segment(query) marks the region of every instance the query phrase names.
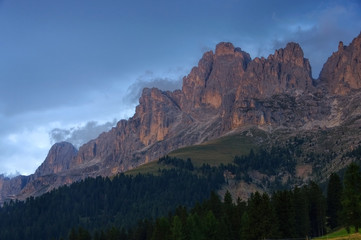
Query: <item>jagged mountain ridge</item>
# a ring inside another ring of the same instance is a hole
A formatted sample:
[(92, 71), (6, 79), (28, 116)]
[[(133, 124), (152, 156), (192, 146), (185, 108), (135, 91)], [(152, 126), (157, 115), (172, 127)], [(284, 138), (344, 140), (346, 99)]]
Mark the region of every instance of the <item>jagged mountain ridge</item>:
[(53, 146), (44, 162), (33, 175), (26, 177), (20, 176), (11, 180), (0, 178), (0, 200), (6, 199), (10, 195), (22, 199), (31, 195), (38, 195), (55, 187), (82, 179), (89, 176), (108, 176), (131, 169), (139, 165), (156, 159), (175, 149), (199, 143), (216, 138), (245, 126), (254, 125), (266, 129), (272, 129), (280, 127), (298, 129), (308, 129), (340, 126), (346, 113), (338, 111), (338, 98), (361, 88), (360, 66), (361, 58), (361, 33), (348, 47), (340, 43), (339, 48), (326, 62), (318, 80), (312, 79), (310, 63), (305, 57), (301, 48), (297, 43), (288, 43), (284, 49), (280, 49), (268, 57), (251, 59), (249, 54), (229, 43), (219, 43), (214, 51), (205, 52), (199, 62), (183, 80), (182, 90), (170, 92), (157, 89), (144, 89), (133, 117), (128, 120), (119, 121), (116, 127), (80, 147), (78, 152), (70, 144), (58, 143)]

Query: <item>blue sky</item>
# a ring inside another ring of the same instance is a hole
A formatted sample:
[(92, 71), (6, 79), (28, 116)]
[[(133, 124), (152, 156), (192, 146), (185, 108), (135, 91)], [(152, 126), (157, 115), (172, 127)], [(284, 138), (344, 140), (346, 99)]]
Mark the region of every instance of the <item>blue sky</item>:
[(57, 141), (67, 140), (79, 145), (114, 125), (119, 120), (132, 116), (142, 88), (155, 86), (165, 90), (180, 88), (182, 79), (198, 61), (204, 52), (214, 48), (218, 42), (228, 41), (250, 53), (251, 57), (267, 56), (290, 41), (299, 42), (310, 62), (316, 79), (324, 62), (337, 48), (339, 40), (348, 43), (361, 32), (361, 5), (359, 1), (275, 1), (261, 0), (253, 1), (231, 0), (184, 0), (180, 1), (158, 0), (149, 1), (143, 0), (124, 1), (66, 0), (57, 1), (41, 0), (2, 0), (0, 4), (0, 173), (12, 174), (16, 173), (31, 174), (41, 164), (52, 144)]

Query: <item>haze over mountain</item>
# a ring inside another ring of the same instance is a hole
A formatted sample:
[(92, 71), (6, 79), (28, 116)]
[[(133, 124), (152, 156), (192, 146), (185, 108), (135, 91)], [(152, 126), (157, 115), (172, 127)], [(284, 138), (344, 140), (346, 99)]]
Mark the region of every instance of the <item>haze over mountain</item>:
[(214, 48), (218, 42), (231, 42), (250, 54), (252, 58), (268, 55), (292, 41), (300, 44), (312, 67), (312, 76), (317, 79), (324, 62), (335, 51), (340, 40), (349, 45), (353, 37), (359, 33), (361, 22), (361, 9), (359, 0), (312, 1), (292, 2), (283, 0), (269, 1), (184, 1), (102, 1), (28, 1), (24, 0), (14, 1), (5, 0), (0, 2), (0, 124), (0, 172), (9, 174), (17, 172), (26, 175), (33, 173), (45, 158), (52, 143), (61, 138), (52, 134), (56, 128), (58, 134), (74, 133), (74, 137), (69, 135), (61, 140), (72, 139), (84, 143), (95, 136), (81, 135), (83, 128), (94, 127), (91, 132), (106, 130), (114, 119), (127, 119), (133, 115), (143, 87), (156, 87), (162, 90), (172, 90), (181, 88), (181, 80), (197, 63), (201, 54)]
[[(0, 186), (1, 200), (15, 196), (21, 199), (31, 195), (38, 195), (64, 184), (68, 184), (86, 177), (109, 176), (128, 170), (147, 162), (156, 160), (173, 150), (183, 147), (201, 143), (227, 135), (247, 133), (251, 128), (260, 129), (265, 137), (254, 137), (260, 143), (274, 144), (275, 136), (284, 138), (283, 143), (296, 136), (302, 138), (302, 143), (307, 149), (305, 153), (332, 152), (331, 157), (324, 165), (324, 178), (328, 173), (328, 169), (339, 170), (350, 160), (344, 158), (345, 154), (342, 148), (353, 149), (359, 147), (359, 138), (361, 111), (359, 104), (361, 96), (361, 33), (347, 46), (340, 42), (337, 51), (332, 54), (324, 65), (319, 79), (312, 79), (310, 64), (299, 44), (291, 42), (267, 57), (251, 59), (249, 54), (227, 42), (218, 43), (214, 51), (205, 52), (199, 62), (183, 80), (182, 90), (162, 91), (156, 88), (145, 88), (140, 99), (134, 115), (128, 120), (120, 120), (115, 127), (83, 145), (77, 150), (72, 144), (63, 142), (54, 144), (45, 160), (35, 173), (27, 177), (20, 176), (10, 180), (2, 177)], [(307, 172), (298, 176), (301, 180), (310, 178), (322, 158), (313, 160), (307, 156), (297, 158), (297, 165), (309, 168)], [(340, 130), (346, 135), (341, 140), (331, 137)], [(317, 138), (321, 135), (330, 139), (327, 146), (322, 147), (326, 140)], [(315, 145), (321, 146), (315, 150)]]

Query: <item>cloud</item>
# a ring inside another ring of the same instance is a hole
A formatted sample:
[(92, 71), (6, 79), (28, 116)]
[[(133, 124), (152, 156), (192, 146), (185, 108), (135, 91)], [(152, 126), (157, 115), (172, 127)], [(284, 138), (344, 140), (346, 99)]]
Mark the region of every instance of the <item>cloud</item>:
[[(57, 108), (52, 110), (35, 112), (31, 112), (5, 117), (0, 114), (0, 120), (1, 124), (0, 133), (0, 174), (13, 175), (19, 173), (26, 175), (33, 173), (36, 169), (44, 160), (52, 144), (58, 141), (68, 140), (78, 147), (83, 143), (95, 137), (102, 132), (108, 130), (116, 124), (116, 120), (108, 120), (120, 117), (129, 117), (132, 113), (129, 109), (112, 104), (106, 105), (106, 102), (96, 102), (97, 105), (92, 104), (81, 106), (76, 106), (65, 108)], [(51, 132), (53, 133), (54, 139), (49, 138)], [(100, 111), (98, 105), (104, 105)], [(88, 119), (94, 119), (94, 121), (87, 122)], [(107, 116), (108, 112), (113, 113)]]
[(138, 77), (136, 81), (128, 87), (127, 92), (127, 93), (124, 98), (124, 101), (127, 102), (131, 104), (137, 104), (140, 97), (144, 88), (150, 88), (154, 87), (164, 91), (171, 91), (182, 88), (182, 76), (179, 76), (174, 79), (173, 78), (165, 77), (158, 77), (154, 76), (154, 72), (148, 71), (146, 73), (139, 77)]
[(338, 42), (343, 40), (345, 44), (349, 44), (350, 41), (360, 33), (361, 17), (359, 13), (361, 9), (359, 5), (350, 1), (349, 4), (338, 5), (337, 3), (326, 8), (321, 11), (310, 13), (303, 18), (307, 20), (294, 22), (290, 22), (282, 24), (281, 27), (283, 29), (282, 33), (273, 38), (273, 49), (283, 48), (288, 42), (293, 41), (299, 43), (304, 51), (305, 57), (309, 59), (312, 67), (313, 78), (317, 78), (322, 68), (328, 57), (330, 57), (333, 51), (337, 51)]
[(7, 175), (18, 175), (19, 173), (27, 175), (33, 173), (45, 158), (46, 154), (50, 147), (47, 130), (43, 127), (37, 127), (37, 128), (18, 130), (18, 131), (1, 135), (0, 142), (0, 154), (1, 164), (0, 173), (4, 173)]
[(91, 121), (81, 126), (73, 127), (69, 129), (55, 128), (50, 131), (49, 135), (51, 144), (53, 144), (57, 142), (66, 141), (71, 143), (78, 148), (85, 143), (93, 139), (97, 138), (100, 134), (109, 130), (116, 125), (117, 121), (115, 118), (112, 122), (108, 122), (101, 124), (95, 121)]

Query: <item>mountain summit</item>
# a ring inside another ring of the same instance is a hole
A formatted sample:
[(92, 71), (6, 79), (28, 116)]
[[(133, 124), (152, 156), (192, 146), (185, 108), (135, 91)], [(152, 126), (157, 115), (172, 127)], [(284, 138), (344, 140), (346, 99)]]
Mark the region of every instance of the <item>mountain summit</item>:
[(131, 169), (144, 163), (156, 160), (173, 150), (186, 146), (202, 143), (243, 129), (249, 126), (255, 126), (266, 131), (273, 131), (277, 129), (306, 130), (337, 127), (345, 123), (351, 115), (357, 113), (346, 106), (352, 96), (359, 96), (361, 85), (361, 34), (347, 47), (340, 42), (338, 50), (327, 60), (318, 79), (312, 79), (310, 63), (297, 43), (288, 43), (285, 48), (277, 50), (266, 58), (251, 59), (250, 55), (239, 48), (235, 48), (232, 43), (219, 43), (214, 51), (205, 52), (197, 65), (183, 80), (182, 89), (171, 92), (157, 89), (144, 89), (135, 113), (129, 120), (120, 120), (115, 127), (80, 147), (78, 152), (70, 143), (54, 144), (44, 162), (33, 175), (26, 177), (22, 176), (12, 179), (0, 178), (0, 200), (2, 201), (12, 196), (22, 199), (32, 195), (38, 195), (55, 187), (89, 177), (108, 176)]
[(333, 53), (331, 57), (329, 57), (327, 61), (324, 65), (322, 70), (320, 74), (320, 82), (325, 84), (331, 94), (345, 95), (349, 93), (353, 90), (357, 90), (361, 88), (361, 32), (358, 37), (353, 40), (349, 46), (344, 46), (343, 42), (339, 42), (338, 51)]

